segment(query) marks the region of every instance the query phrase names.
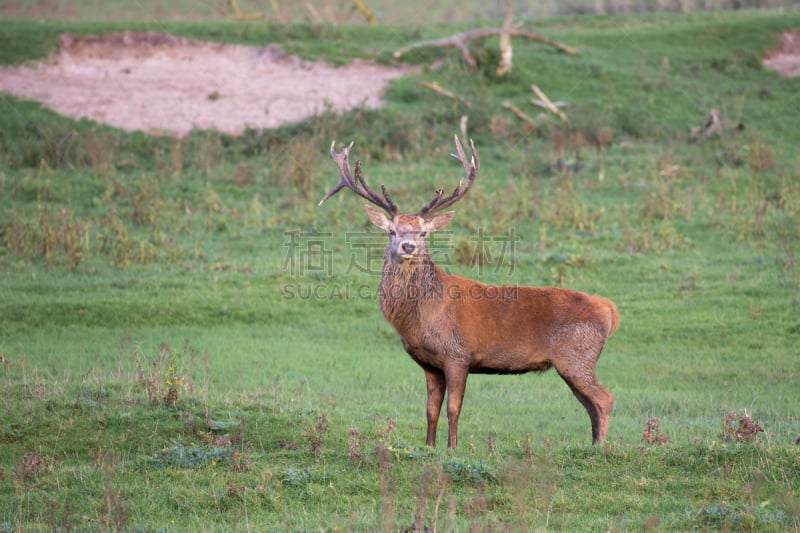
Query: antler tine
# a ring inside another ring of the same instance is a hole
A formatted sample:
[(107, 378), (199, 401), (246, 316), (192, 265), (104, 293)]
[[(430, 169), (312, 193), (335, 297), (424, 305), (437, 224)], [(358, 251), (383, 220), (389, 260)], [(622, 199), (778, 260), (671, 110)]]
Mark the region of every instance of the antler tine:
[(435, 197), (416, 214), (419, 216), (429, 216), (442, 209), (455, 203), (463, 197), (470, 188), (475, 178), (480, 167), (479, 160), (472, 140), (470, 138), (470, 146), (472, 154), (469, 162), (467, 159), (461, 143), (457, 135), (454, 136), (457, 154), (450, 154), (453, 158), (462, 163), (466, 173), (466, 184), (462, 179), (449, 196), (442, 198), (443, 192), (443, 188), (439, 188), (436, 192)]
[(356, 186), (360, 185), (360, 190), (356, 192), (366, 199), (385, 210), (393, 216), (397, 214), (399, 210), (395, 203), (391, 199), (384, 185), (381, 185), (382, 198), (375, 192), (369, 188), (366, 181), (361, 172), (361, 164), (360, 160), (357, 160), (356, 165)]
[(385, 188), (382, 185), (383, 198), (369, 188), (364, 177), (361, 175), (360, 161), (356, 162), (355, 179), (350, 171), (349, 158), (349, 153), (355, 142), (352, 142), (340, 152), (335, 152), (335, 140), (331, 143), (330, 153), (332, 158), (339, 168), (341, 177), (339, 181), (322, 199), (318, 204), (319, 206), (342, 189), (346, 187), (358, 195), (377, 206), (383, 209), (393, 216), (398, 213), (398, 208), (391, 200)]
[(436, 190), (434, 198), (430, 202), (420, 209), (417, 215), (421, 216), (427, 213), (432, 209), (433, 209), (443, 194), (444, 190), (441, 186), (440, 188)]
[(355, 190), (352, 184), (352, 178), (349, 167), (348, 158), (349, 151), (355, 142), (352, 142), (339, 153), (335, 152), (335, 140), (331, 143), (330, 154), (332, 158), (339, 168), (341, 177), (338, 183), (322, 198), (318, 204), (320, 206), (331, 197), (345, 187), (355, 191)]
[(391, 199), (384, 185), (381, 185), (381, 190), (384, 198), (388, 205), (390, 206), (392, 214), (396, 214), (399, 212), (399, 208), (397, 206)]

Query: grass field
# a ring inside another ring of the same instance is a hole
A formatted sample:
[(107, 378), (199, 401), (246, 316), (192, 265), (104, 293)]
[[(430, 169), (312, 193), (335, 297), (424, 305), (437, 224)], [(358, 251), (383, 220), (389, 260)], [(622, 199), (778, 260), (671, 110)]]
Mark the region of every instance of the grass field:
[[(527, 26), (581, 49), (570, 57), (534, 43), (515, 42), (514, 71), (506, 80), (493, 75), (499, 53), (493, 40), (473, 45), (479, 71), (467, 71), (456, 52), (435, 49), (407, 56), (412, 63), (446, 57), (443, 67), (398, 80), (388, 91), (385, 109), (321, 115), (305, 123), (231, 138), (201, 131), (180, 142), (63, 118), (31, 102), (0, 96), (0, 531), (124, 530), (129, 531), (687, 531), (800, 531), (800, 407), (796, 384), (800, 367), (800, 162), (799, 79), (785, 79), (761, 67), (760, 58), (779, 43), (781, 32), (800, 27), (799, 13), (749, 13), (556, 19)], [(482, 162), (481, 174), (435, 249), (437, 259), (451, 271), (493, 283), (565, 286), (608, 297), (620, 308), (621, 324), (598, 363), (598, 377), (616, 396), (608, 443), (592, 447), (587, 414), (555, 373), (469, 378), (457, 452), (444, 449), (424, 446), (425, 379), (380, 314), (376, 293), (383, 236), (374, 232), (354, 196), (342, 193), (319, 209), (316, 203), (338, 178), (327, 153), (331, 140), (354, 142), (371, 184), (385, 183), (403, 209), (417, 209), (438, 185), (454, 186), (462, 170), (446, 157), (464, 114)], [(337, 61), (366, 56), (388, 63), (392, 51), (415, 40), (450, 35), (464, 26), (367, 27), (189, 22), (84, 22), (0, 20), (0, 62), (12, 65), (50, 53), (61, 32), (94, 33), (122, 29), (154, 29), (191, 37), (255, 44), (278, 42), (294, 53)], [(533, 82), (566, 105), (569, 125), (542, 115), (528, 103)], [(720, 136), (689, 135), (715, 107), (729, 126)], [(444, 98), (419, 83), (434, 80), (471, 103)], [(538, 122), (531, 127), (502, 106), (509, 100)]]

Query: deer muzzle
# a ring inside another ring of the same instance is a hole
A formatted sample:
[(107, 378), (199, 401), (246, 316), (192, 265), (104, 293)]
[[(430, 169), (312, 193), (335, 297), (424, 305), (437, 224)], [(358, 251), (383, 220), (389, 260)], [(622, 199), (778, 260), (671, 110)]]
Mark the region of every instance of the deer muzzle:
[(405, 241), (400, 244), (400, 248), (404, 256), (411, 256), (415, 253), (416, 249), (416, 244), (409, 241)]

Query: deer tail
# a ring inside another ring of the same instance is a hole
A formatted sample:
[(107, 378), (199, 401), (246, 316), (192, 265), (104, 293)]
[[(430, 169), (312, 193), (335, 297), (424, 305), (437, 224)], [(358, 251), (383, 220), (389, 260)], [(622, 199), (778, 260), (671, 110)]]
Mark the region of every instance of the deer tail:
[(606, 338), (611, 337), (617, 329), (619, 325), (619, 315), (616, 306), (610, 301), (606, 300), (608, 312), (608, 332)]

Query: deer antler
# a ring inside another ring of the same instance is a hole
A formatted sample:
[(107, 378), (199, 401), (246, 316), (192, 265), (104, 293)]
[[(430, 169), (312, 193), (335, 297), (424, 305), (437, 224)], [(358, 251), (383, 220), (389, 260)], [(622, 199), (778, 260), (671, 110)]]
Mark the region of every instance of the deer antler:
[(391, 199), (383, 184), (381, 188), (382, 195), (380, 195), (369, 188), (365, 179), (361, 173), (360, 161), (356, 161), (355, 179), (351, 173), (348, 157), (350, 149), (353, 147), (354, 142), (352, 142), (340, 152), (335, 152), (335, 141), (332, 141), (330, 152), (332, 158), (336, 163), (340, 170), (341, 178), (335, 187), (325, 195), (318, 205), (323, 203), (343, 188), (347, 187), (355, 193), (373, 204), (383, 209), (393, 217), (400, 211)]
[(433, 199), (421, 209), (417, 213), (418, 216), (425, 217), (431, 216), (438, 211), (455, 203), (463, 197), (470, 188), (476, 176), (480, 166), (479, 160), (472, 140), (470, 140), (470, 145), (472, 156), (468, 162), (460, 141), (456, 134), (454, 138), (457, 152), (457, 154), (450, 154), (453, 158), (462, 163), (466, 173), (466, 184), (462, 179), (449, 196), (442, 198), (444, 188), (438, 188)]

